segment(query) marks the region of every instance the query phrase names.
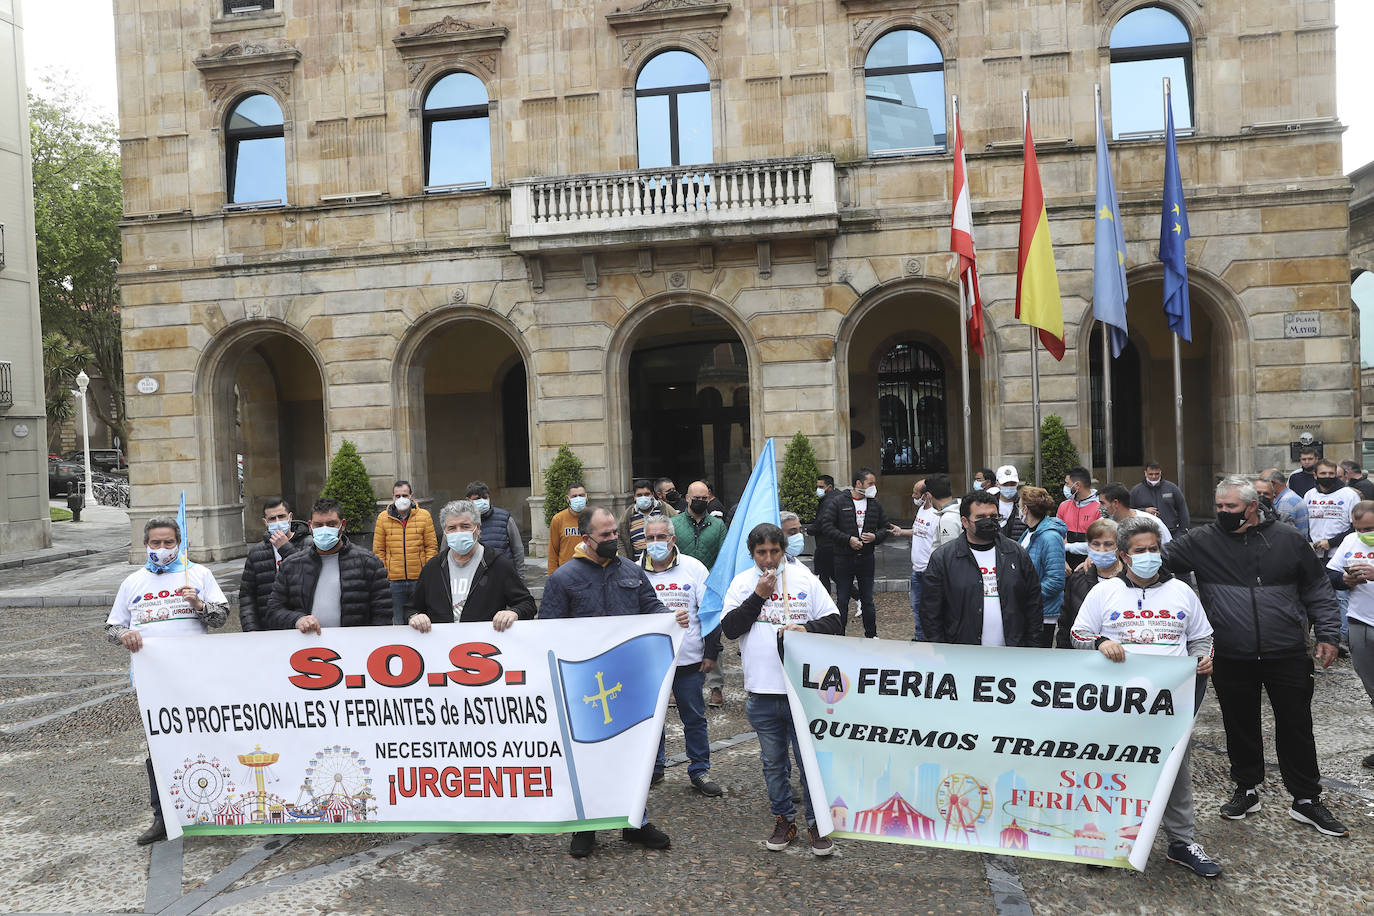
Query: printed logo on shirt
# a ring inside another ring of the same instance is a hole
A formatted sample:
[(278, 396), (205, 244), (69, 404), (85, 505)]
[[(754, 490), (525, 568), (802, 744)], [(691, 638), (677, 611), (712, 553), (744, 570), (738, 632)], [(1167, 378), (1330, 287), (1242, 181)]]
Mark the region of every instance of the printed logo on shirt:
[(185, 598), (173, 590), (164, 589), (157, 592), (149, 592), (135, 597), (131, 603), (131, 625), (135, 626), (173, 620), (196, 619), (196, 615)]
[(469, 595), (470, 579), (461, 579), (456, 583), (457, 593), (454, 597), (453, 603), (453, 607), (455, 618), (459, 618)]
[(692, 587), (690, 583), (685, 583), (681, 585), (677, 583), (659, 583), (654, 586), (656, 590), (660, 591), (671, 590), (691, 591)]
[(1168, 609), (1155, 610), (1142, 608), (1138, 610), (1114, 611), (1109, 616), (1109, 620), (1128, 619), (1159, 619), (1164, 620), (1168, 619), (1185, 620), (1187, 616), (1187, 611), (1172, 611)]
[(983, 582), (984, 597), (997, 597), (999, 593), (996, 573), (998, 568), (995, 565), (990, 567), (984, 567), (980, 566)]

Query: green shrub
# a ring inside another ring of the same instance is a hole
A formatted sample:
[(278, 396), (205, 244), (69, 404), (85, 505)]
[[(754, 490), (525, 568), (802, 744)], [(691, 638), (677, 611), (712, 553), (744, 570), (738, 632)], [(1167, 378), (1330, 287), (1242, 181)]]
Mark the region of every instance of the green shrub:
[(786, 447), (781, 479), (779, 483), (779, 500), (783, 509), (796, 513), (805, 524), (814, 521), (819, 501), (815, 491), (819, 469), (814, 452), (807, 436), (798, 431)]
[(354, 443), (345, 439), (331, 461), (329, 474), (321, 495), (335, 499), (341, 504), (347, 530), (355, 533), (370, 530), (378, 512), (376, 499), (368, 473)]
[(557, 455), (544, 473), (545, 500), (544, 505), (544, 521), (546, 527), (552, 524), (553, 517), (568, 507), (567, 490), (571, 485), (583, 483), (583, 463), (565, 444), (560, 446)]
[[(1061, 417), (1053, 414), (1043, 418), (1040, 431), (1043, 486), (1057, 502), (1062, 500), (1062, 489), (1064, 477), (1070, 469), (1080, 464), (1080, 455), (1074, 446)], [(1031, 477), (1033, 480), (1033, 463)]]

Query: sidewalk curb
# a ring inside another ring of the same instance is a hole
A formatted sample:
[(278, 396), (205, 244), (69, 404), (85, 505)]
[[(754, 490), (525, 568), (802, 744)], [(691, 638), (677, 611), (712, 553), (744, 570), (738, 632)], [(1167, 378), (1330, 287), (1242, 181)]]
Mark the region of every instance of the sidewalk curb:
[(91, 556), (96, 554), (113, 552), (124, 548), (108, 548), (104, 549), (90, 548), (79, 548), (70, 550), (41, 555), (21, 556), (6, 558), (0, 558), (0, 571), (20, 568), (37, 566), (48, 563)]

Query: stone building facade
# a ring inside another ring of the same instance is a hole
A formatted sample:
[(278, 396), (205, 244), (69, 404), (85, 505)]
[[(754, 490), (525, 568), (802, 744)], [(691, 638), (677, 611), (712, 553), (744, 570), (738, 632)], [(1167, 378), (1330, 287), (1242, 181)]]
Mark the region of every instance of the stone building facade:
[[(1133, 479), (1143, 461), (1175, 454), (1170, 342), (1161, 311), (1157, 246), (1163, 163), (1159, 95), (1125, 91), (1140, 71), (1175, 73), (1175, 110), (1188, 112), (1179, 150), (1192, 230), (1189, 252), (1194, 340), (1183, 346), (1185, 489), (1201, 505), (1214, 475), (1284, 463), (1296, 423), (1316, 428), (1332, 453), (1352, 454), (1360, 408), (1347, 238), (1350, 185), (1341, 172), (1331, 0), (648, 0), (640, 4), (532, 0), (115, 0), (126, 217), (122, 274), (135, 526), (185, 493), (198, 556), (234, 556), (256, 532), (260, 498), (279, 491), (303, 505), (317, 493), (341, 440), (357, 442), (380, 496), (401, 476), (438, 502), (481, 478), (542, 537), (541, 472), (564, 442), (583, 459), (594, 499), (624, 499), (633, 475), (708, 476), (732, 499), (766, 437), (810, 436), (823, 470), (843, 480), (857, 464), (879, 469), (881, 496), (902, 506), (913, 477), (948, 469), (961, 487), (964, 449), (981, 465), (1031, 464), (1030, 336), (1013, 318), (1022, 163), (1022, 88), (1027, 89), (1063, 297), (1068, 352), (1061, 363), (1040, 354), (1043, 413), (1062, 415), (1086, 461), (1102, 467), (1096, 336), (1091, 316), (1094, 208), (1094, 83), (1101, 83), (1115, 172), (1127, 242), (1131, 347), (1114, 366), (1118, 478)], [(970, 362), (971, 443), (962, 438), (958, 294), (949, 249), (952, 98), (959, 96), (988, 326), (985, 357)]]
[(47, 496), (46, 421), (34, 232), (32, 174), (25, 72), (23, 60), (23, 21), (19, 0), (0, 0), (0, 328), (5, 329), (0, 342), (0, 489), (0, 555), (44, 548), (52, 543)]

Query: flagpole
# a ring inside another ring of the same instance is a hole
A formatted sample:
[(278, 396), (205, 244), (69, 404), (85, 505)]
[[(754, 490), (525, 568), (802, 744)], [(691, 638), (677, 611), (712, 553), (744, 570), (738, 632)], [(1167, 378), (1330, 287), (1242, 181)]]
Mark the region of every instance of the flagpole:
[[(1034, 443), (1034, 479), (1037, 487), (1042, 486), (1041, 416), (1040, 391), (1038, 365), (1038, 329), (1031, 324), (1028, 328), (1030, 335), (1030, 346), (1032, 377), (1033, 425), (1032, 435)], [(1029, 90), (1023, 90), (1023, 135), (1029, 123)]]
[[(1186, 501), (1186, 487), (1184, 471), (1184, 444), (1183, 393), (1181, 375), (1181, 351), (1179, 334), (1176, 330), (1173, 335), (1172, 346), (1173, 376), (1175, 392), (1176, 478), (1178, 485), (1185, 495)], [(1171, 110), (1171, 78), (1163, 77), (1163, 87), (1165, 120), (1167, 124)]]
[[(1105, 322), (1100, 322), (1102, 335), (1103, 411), (1105, 463), (1106, 482), (1113, 482), (1114, 476), (1113, 404), (1112, 399), (1109, 331)], [(1094, 84), (1096, 112), (1098, 123), (1102, 124), (1101, 97), (1101, 87), (1099, 82)]]
[[(972, 453), (970, 396), (969, 391), (970, 363), (968, 337), (968, 324), (969, 320), (967, 295), (963, 276), (959, 271), (960, 261), (956, 255), (956, 273), (960, 290), (959, 315), (959, 329), (961, 365), (962, 427), (964, 446), (965, 487), (971, 487), (973, 462)], [(958, 126), (958, 95), (953, 95), (952, 100), (952, 110)]]

